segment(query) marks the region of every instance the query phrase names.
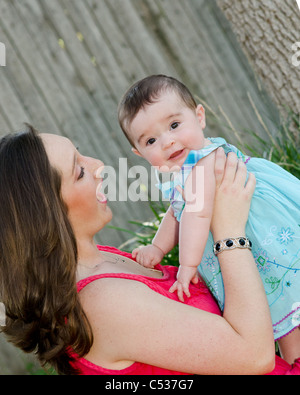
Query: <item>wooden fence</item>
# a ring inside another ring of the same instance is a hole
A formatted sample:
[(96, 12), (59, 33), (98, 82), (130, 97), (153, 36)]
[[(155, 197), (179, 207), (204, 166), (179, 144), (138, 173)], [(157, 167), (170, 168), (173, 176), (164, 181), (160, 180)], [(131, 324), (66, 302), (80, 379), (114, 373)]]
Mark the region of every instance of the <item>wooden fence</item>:
[[(116, 116), (116, 109), (120, 96), (133, 81), (154, 73), (163, 73), (177, 77), (186, 83), (196, 95), (218, 113), (220, 105), (237, 129), (248, 128), (263, 133), (247, 98), (249, 93), (263, 115), (269, 119), (275, 119), (272, 103), (257, 86), (254, 75), (225, 18), (213, 0), (21, 0), (0, 0), (0, 41), (6, 45), (6, 67), (0, 67), (0, 134), (21, 129), (23, 122), (29, 122), (41, 131), (62, 134), (72, 139), (84, 154), (98, 157), (119, 171), (119, 158), (128, 158), (128, 167), (138, 164), (145, 164), (142, 160), (134, 157), (127, 142), (120, 131)], [(114, 215), (113, 225), (127, 227), (130, 219), (147, 219), (152, 216), (147, 203), (139, 202), (111, 202)], [(118, 245), (128, 236), (112, 229), (99, 236), (100, 242)], [(208, 113), (208, 135), (227, 135), (227, 129), (217, 125)], [(241, 135), (248, 139), (244, 131)]]

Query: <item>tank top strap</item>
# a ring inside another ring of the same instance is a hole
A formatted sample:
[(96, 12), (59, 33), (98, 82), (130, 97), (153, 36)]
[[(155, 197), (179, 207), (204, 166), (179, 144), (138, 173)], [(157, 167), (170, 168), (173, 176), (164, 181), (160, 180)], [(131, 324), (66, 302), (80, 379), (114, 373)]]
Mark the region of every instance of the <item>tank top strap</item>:
[[(109, 273), (94, 275), (81, 280), (77, 282), (77, 291), (78, 293), (84, 288), (91, 283), (97, 280), (108, 278), (124, 279), (136, 281), (140, 282), (144, 284), (154, 291), (160, 294), (169, 298), (173, 299), (175, 295), (168, 292), (169, 288), (175, 280), (175, 274), (173, 280), (170, 275), (170, 270), (172, 271), (173, 267), (169, 270), (165, 267), (161, 265), (157, 265), (157, 268), (162, 271), (163, 275), (162, 277), (157, 278), (140, 275), (124, 273)], [(109, 247), (109, 249), (101, 248), (101, 251), (106, 251), (111, 252), (131, 258), (131, 253), (124, 253), (117, 249), (113, 249)]]
[(131, 280), (138, 281), (146, 285), (150, 288), (157, 292), (162, 293), (162, 288), (154, 281), (158, 279), (154, 278), (150, 278), (139, 275), (130, 274), (122, 273), (104, 273), (106, 274), (102, 274), (91, 276), (79, 281), (77, 284), (77, 292), (79, 292), (88, 285), (93, 282), (104, 278), (109, 278), (126, 279)]

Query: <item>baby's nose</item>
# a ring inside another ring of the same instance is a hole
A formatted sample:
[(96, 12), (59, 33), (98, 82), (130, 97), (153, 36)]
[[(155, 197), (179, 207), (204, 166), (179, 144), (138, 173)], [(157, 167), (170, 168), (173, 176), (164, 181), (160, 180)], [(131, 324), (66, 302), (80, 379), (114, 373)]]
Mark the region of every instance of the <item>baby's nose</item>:
[(169, 136), (171, 137), (165, 137), (164, 141), (163, 142), (163, 148), (166, 149), (170, 148), (175, 142), (176, 141), (172, 138), (174, 137)]

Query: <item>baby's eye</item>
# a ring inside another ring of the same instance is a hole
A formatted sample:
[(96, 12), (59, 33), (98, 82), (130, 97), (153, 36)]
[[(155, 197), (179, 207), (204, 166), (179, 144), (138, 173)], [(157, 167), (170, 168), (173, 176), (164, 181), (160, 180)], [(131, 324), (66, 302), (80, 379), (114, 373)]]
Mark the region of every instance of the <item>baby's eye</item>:
[(155, 143), (156, 139), (155, 138), (151, 138), (147, 141), (146, 145), (151, 145)]
[(179, 126), (179, 122), (174, 122), (171, 124), (171, 128), (172, 130), (177, 128)]

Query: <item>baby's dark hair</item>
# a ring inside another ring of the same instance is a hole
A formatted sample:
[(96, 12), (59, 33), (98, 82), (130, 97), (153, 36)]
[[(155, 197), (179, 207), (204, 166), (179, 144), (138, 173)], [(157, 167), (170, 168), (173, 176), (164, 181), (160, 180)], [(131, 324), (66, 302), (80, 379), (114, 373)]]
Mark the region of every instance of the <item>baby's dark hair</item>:
[(181, 100), (191, 109), (195, 109), (197, 105), (191, 93), (186, 86), (175, 78), (163, 75), (151, 75), (135, 83), (126, 91), (121, 100), (118, 107), (118, 117), (121, 128), (131, 145), (134, 147), (134, 144), (129, 134), (129, 126), (139, 111), (147, 105), (155, 103), (159, 98), (162, 92), (166, 92), (168, 90), (176, 93)]

